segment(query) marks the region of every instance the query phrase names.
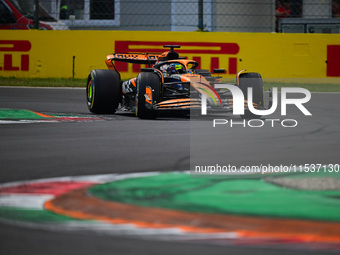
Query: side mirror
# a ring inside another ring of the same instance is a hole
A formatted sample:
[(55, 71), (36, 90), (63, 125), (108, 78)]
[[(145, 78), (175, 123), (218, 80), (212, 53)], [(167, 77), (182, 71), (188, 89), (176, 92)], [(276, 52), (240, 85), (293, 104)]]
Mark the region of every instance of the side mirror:
[(226, 72), (225, 69), (213, 69), (213, 73), (225, 73)]
[(144, 72), (154, 72), (155, 69), (153, 68), (141, 68), (141, 70), (139, 71)]

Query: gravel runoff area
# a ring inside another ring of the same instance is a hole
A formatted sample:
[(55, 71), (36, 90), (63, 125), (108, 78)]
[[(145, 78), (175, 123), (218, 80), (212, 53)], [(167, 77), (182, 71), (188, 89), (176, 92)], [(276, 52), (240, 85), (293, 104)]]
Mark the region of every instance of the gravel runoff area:
[(303, 190), (326, 191), (331, 191), (340, 190), (340, 173), (338, 167), (340, 166), (337, 164), (324, 168), (317, 169), (315, 166), (315, 170), (312, 168), (306, 169), (302, 172), (298, 174), (290, 174), (279, 177), (269, 176), (271, 177), (264, 178), (264, 181), (273, 184), (283, 187), (292, 189)]
[(340, 179), (330, 178), (303, 178), (299, 179), (287, 178), (266, 178), (265, 181), (274, 184), (284, 187), (293, 189), (306, 190), (340, 190)]

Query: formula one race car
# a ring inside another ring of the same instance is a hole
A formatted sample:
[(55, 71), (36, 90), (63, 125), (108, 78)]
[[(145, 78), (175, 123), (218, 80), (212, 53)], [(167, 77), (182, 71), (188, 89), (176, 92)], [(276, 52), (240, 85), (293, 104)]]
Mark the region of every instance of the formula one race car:
[[(148, 53), (142, 54), (136, 53), (125, 53), (121, 54), (117, 53), (108, 55), (106, 62), (109, 70), (103, 70), (99, 69), (90, 71), (87, 81), (87, 104), (90, 111), (96, 114), (113, 113), (119, 108), (125, 111), (135, 112), (136, 116), (143, 119), (153, 119), (163, 112), (176, 112), (183, 111), (189, 113), (190, 110), (201, 109), (201, 102), (203, 95), (206, 100), (208, 110), (217, 110), (231, 112), (233, 108), (233, 100), (230, 91), (226, 89), (217, 88), (221, 81), (220, 77), (215, 77), (207, 70), (197, 69), (199, 64), (195, 61), (183, 58), (173, 49), (181, 47), (177, 45), (165, 45), (164, 48), (170, 48), (170, 50), (161, 54)], [(240, 88), (247, 99), (247, 88), (251, 86), (253, 90), (252, 103), (255, 109), (264, 109), (264, 98), (262, 78), (259, 73), (249, 73), (242, 71), (237, 74), (237, 84), (231, 84)], [(124, 81), (121, 80), (120, 75), (115, 66), (114, 61), (143, 64), (149, 65), (149, 68), (142, 68), (137, 77)], [(256, 118), (261, 117), (249, 111), (247, 104), (247, 100), (245, 100), (245, 111), (241, 118)], [(214, 69), (213, 73), (224, 73), (225, 69)]]

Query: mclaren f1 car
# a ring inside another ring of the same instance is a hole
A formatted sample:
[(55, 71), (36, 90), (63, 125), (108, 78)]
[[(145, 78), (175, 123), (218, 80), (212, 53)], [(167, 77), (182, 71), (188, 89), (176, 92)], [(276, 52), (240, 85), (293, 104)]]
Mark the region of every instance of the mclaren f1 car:
[[(207, 70), (197, 69), (199, 65), (196, 61), (183, 58), (174, 50), (181, 47), (177, 45), (166, 45), (163, 47), (171, 49), (161, 54), (149, 53), (116, 53), (108, 55), (106, 61), (108, 70), (97, 69), (91, 71), (88, 77), (86, 89), (87, 97), (87, 103), (89, 111), (96, 114), (113, 113), (118, 109), (135, 113), (137, 117), (144, 119), (153, 119), (165, 112), (185, 112), (190, 113), (190, 110), (197, 110), (201, 109), (201, 101), (203, 96), (205, 96), (208, 110), (217, 110), (231, 112), (233, 108), (233, 101), (231, 93), (226, 89), (221, 89), (216, 85), (221, 84), (221, 77), (217, 77), (213, 75), (225, 72), (224, 69), (215, 69), (211, 72)], [(255, 108), (260, 109), (264, 109), (264, 98), (262, 78), (260, 74), (241, 71), (237, 76), (237, 83), (232, 85), (239, 87), (247, 99), (247, 87), (252, 87), (252, 103)], [(128, 80), (122, 81), (119, 71), (115, 67), (115, 61), (148, 65), (148, 68), (142, 68), (137, 77)], [(259, 117), (250, 112), (247, 106), (247, 100), (245, 100), (245, 108), (243, 118), (250, 118)]]

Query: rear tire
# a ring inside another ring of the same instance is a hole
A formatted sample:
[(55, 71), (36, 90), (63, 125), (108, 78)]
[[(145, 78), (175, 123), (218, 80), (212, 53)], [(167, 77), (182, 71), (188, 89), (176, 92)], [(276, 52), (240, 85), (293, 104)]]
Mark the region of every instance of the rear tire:
[[(160, 92), (161, 84), (159, 76), (157, 74), (149, 72), (143, 72), (138, 75), (137, 82), (136, 108), (136, 116), (142, 119), (155, 119), (157, 116), (157, 112), (153, 108), (153, 104), (159, 102), (160, 98)], [(146, 98), (147, 90), (151, 89), (151, 101)]]
[(107, 113), (109, 114), (113, 114), (121, 101), (121, 85), (119, 75), (116, 71), (112, 70), (106, 70), (99, 69), (95, 70), (92, 70), (88, 77), (86, 90), (87, 96), (87, 102), (88, 108), (92, 113), (101, 114)]
[[(243, 93), (244, 94), (244, 98), (247, 99), (248, 97), (248, 87), (251, 87), (253, 91), (253, 103), (257, 103), (256, 104), (261, 107), (264, 107), (263, 83), (261, 75), (258, 73), (242, 73), (239, 78), (239, 86)], [(258, 119), (262, 117), (263, 116), (254, 114), (248, 110), (245, 110), (245, 114), (243, 115), (239, 115), (244, 119)]]

